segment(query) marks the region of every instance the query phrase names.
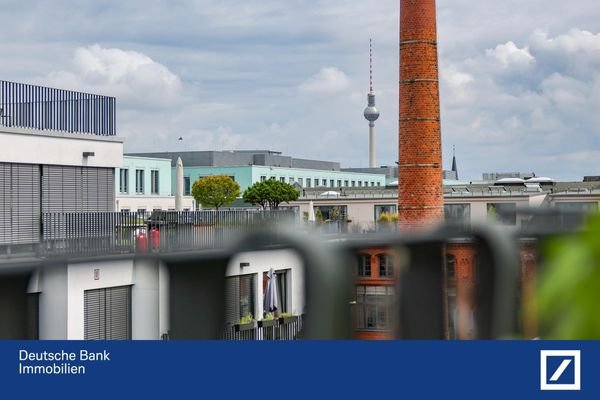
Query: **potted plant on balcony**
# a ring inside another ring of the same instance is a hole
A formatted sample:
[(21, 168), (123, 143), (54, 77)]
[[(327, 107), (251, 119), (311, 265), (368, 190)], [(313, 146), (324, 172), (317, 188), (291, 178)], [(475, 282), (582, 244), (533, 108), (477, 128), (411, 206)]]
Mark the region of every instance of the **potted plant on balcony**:
[(272, 327), (278, 324), (278, 320), (274, 317), (273, 313), (267, 313), (263, 319), (258, 321), (257, 322), (258, 327), (261, 328)]
[(278, 320), (280, 325), (289, 324), (297, 321), (298, 320), (298, 316), (291, 313), (282, 313)]
[(234, 327), (235, 331), (238, 332), (250, 330), (254, 329), (256, 326), (256, 322), (251, 312), (245, 316), (241, 318), (239, 324), (235, 324)]
[(397, 230), (398, 220), (398, 213), (390, 213), (384, 212), (379, 216), (378, 221), (378, 227), (379, 231), (384, 232), (393, 232)]

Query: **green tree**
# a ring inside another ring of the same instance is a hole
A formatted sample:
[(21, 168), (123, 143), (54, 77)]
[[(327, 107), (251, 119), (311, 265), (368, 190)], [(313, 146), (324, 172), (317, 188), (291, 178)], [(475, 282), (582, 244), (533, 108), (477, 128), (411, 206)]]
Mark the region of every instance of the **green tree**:
[(245, 190), (243, 194), (243, 198), (245, 202), (250, 203), (254, 205), (258, 204), (264, 209), (268, 208), (273, 209), (277, 209), (280, 203), (285, 202), (294, 201), (298, 199), (299, 195), (299, 191), (292, 185), (272, 179), (261, 182), (257, 182)]
[(207, 207), (214, 207), (218, 210), (221, 206), (232, 203), (240, 194), (240, 187), (234, 180), (227, 176), (223, 175), (202, 177), (195, 181), (192, 187), (192, 195), (197, 202)]

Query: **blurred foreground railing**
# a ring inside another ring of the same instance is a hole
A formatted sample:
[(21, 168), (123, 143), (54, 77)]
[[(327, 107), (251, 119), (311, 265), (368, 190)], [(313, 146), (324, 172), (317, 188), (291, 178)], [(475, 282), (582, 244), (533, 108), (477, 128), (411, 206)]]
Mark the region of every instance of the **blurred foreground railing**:
[(270, 320), (253, 321), (247, 324), (237, 324), (227, 327), (223, 334), (223, 340), (295, 340), (302, 339), (302, 331), (304, 315), (297, 316), (283, 317)]
[[(257, 225), (226, 246), (208, 251), (202, 249), (170, 248), (169, 239), (160, 238), (169, 251), (134, 253), (129, 246), (126, 253), (116, 257), (109, 253), (81, 258), (66, 253), (65, 257), (4, 262), (0, 266), (0, 338), (21, 338), (80, 339), (77, 333), (86, 320), (80, 321), (83, 296), (113, 296), (111, 290), (117, 286), (124, 293), (123, 332), (134, 332), (128, 339), (168, 338), (173, 340), (218, 339), (238, 340), (355, 339), (357, 329), (384, 326), (392, 339), (476, 339), (533, 338), (543, 334), (536, 322), (535, 303), (537, 275), (545, 271), (540, 261), (541, 245), (550, 232), (531, 232), (526, 239), (496, 224), (470, 227), (445, 225), (426, 232), (406, 232), (372, 235), (326, 237), (298, 231), (297, 226), (280, 223), (276, 227)], [(89, 229), (77, 232), (83, 225), (79, 217), (56, 215), (58, 227), (49, 240), (70, 245), (71, 235), (81, 234), (90, 239), (105, 235), (110, 245), (118, 224), (135, 225), (128, 228), (168, 233), (169, 227), (194, 226), (211, 218), (211, 214), (179, 214), (149, 215), (142, 219), (84, 219)], [(289, 290), (302, 290), (303, 304), (293, 303), (281, 310), (303, 315), (289, 320), (259, 321), (222, 331), (227, 321), (236, 321), (240, 314), (264, 315), (265, 306), (260, 307), (261, 280), (270, 268), (291, 268), (295, 259), (302, 265), (302, 275), (289, 282)], [(257, 274), (248, 284), (235, 284), (237, 306), (244, 300), (246, 307), (228, 307), (227, 278), (246, 275)], [(388, 286), (389, 304), (370, 297), (378, 294), (361, 286)], [(358, 309), (376, 316), (378, 321), (357, 327), (355, 315)], [(228, 214), (234, 232), (241, 218), (266, 218), (259, 213)], [(288, 251), (292, 256), (271, 267), (271, 251)], [(388, 269), (388, 263), (360, 264), (358, 260), (386, 260), (387, 255), (394, 259), (394, 269)], [(261, 253), (263, 262), (244, 262), (249, 252)], [(222, 219), (214, 222), (227, 226)], [(295, 286), (301, 280), (302, 289)], [(130, 246), (139, 246), (135, 240)]]

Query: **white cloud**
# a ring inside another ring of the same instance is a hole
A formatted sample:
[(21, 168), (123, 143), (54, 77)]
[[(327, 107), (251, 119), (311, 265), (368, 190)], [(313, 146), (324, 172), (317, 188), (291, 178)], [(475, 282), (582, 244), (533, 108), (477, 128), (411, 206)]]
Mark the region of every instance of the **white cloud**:
[(506, 43), (497, 45), (494, 49), (486, 49), (486, 55), (496, 60), (504, 68), (515, 66), (519, 67), (528, 66), (535, 63), (535, 58), (531, 54), (528, 47), (518, 48), (514, 42), (510, 41)]
[(335, 67), (323, 67), (318, 73), (309, 78), (298, 87), (303, 92), (321, 94), (333, 94), (344, 90), (349, 87), (350, 81), (344, 72)]
[(181, 90), (181, 80), (165, 66), (153, 60), (142, 53), (114, 48), (105, 48), (97, 44), (86, 47), (80, 47), (75, 50), (72, 62), (72, 69), (55, 71), (49, 74), (45, 81), (51, 85), (83, 91), (89, 91), (118, 97), (119, 104), (129, 108), (151, 108), (163, 107), (178, 100)]
[(546, 31), (539, 29), (535, 30), (531, 38), (532, 43), (537, 47), (550, 50), (556, 50), (568, 53), (583, 52), (591, 53), (592, 52), (600, 52), (600, 34), (594, 34), (588, 31), (576, 28), (572, 28), (568, 33), (560, 35), (551, 39)]

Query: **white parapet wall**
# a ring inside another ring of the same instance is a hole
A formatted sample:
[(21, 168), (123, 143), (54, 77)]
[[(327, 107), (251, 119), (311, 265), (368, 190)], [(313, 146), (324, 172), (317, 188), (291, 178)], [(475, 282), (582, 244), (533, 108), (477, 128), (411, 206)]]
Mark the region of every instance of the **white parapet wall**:
[(57, 165), (97, 167), (106, 167), (113, 168), (123, 166), (123, 139), (113, 136), (102, 136), (90, 134), (73, 133), (53, 131), (45, 131), (11, 128), (2, 126), (0, 130), (0, 161), (11, 163)]

